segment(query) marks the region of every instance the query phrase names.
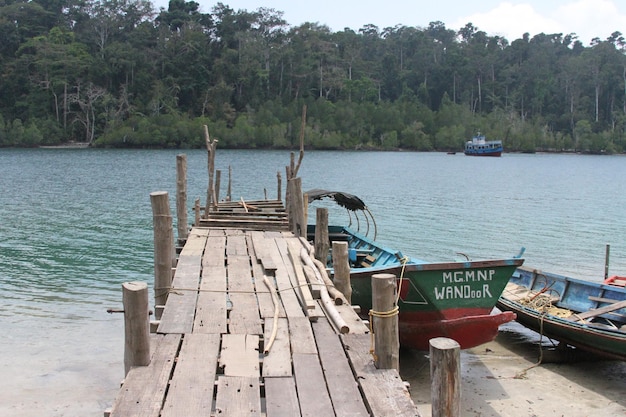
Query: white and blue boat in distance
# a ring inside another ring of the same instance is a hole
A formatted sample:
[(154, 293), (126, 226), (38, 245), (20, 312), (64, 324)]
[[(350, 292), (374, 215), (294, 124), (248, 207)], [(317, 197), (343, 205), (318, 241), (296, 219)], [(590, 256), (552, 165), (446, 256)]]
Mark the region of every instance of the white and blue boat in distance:
[(473, 137), (472, 140), (466, 142), (464, 150), (465, 155), (474, 156), (494, 156), (498, 157), (501, 156), (503, 149), (502, 141), (500, 140), (487, 141), (484, 135), (478, 134)]

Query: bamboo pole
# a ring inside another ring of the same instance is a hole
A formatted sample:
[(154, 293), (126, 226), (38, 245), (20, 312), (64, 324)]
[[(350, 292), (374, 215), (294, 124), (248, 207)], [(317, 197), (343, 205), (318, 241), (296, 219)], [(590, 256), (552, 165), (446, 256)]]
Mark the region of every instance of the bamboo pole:
[(387, 273), (373, 274), (371, 278), (372, 296), (372, 309), (370, 312), (374, 334), (374, 360), (376, 368), (381, 369), (395, 369), (399, 371), (399, 346), (398, 317), (396, 305), (395, 306), (397, 288), (395, 275)]
[(460, 416), (461, 385), (460, 368), (460, 345), (454, 340), (447, 338), (440, 337), (431, 339), (429, 342), (431, 385), (431, 397), (432, 417), (456, 417)]
[[(150, 193), (153, 216), (154, 240), (154, 265), (155, 281), (154, 285), (155, 301), (155, 306), (164, 306), (171, 286), (172, 278), (172, 268), (175, 261), (174, 252), (172, 218), (170, 211), (168, 193), (164, 191)], [(160, 319), (160, 309), (155, 308), (155, 315), (157, 320)]]
[(125, 376), (133, 366), (147, 366), (150, 362), (149, 318), (148, 295), (148, 285), (144, 282), (127, 282), (122, 284), (123, 305), (124, 311), (125, 337), (124, 358)]
[(177, 187), (176, 198), (177, 222), (177, 234), (179, 242), (183, 242), (186, 241), (188, 234), (188, 228), (187, 221), (188, 223), (187, 210), (187, 156), (184, 154), (179, 154), (176, 159), (177, 163), (177, 178), (176, 183)]
[(328, 218), (328, 209), (318, 207), (316, 211), (316, 224), (314, 245), (315, 249), (315, 258), (319, 260), (326, 265), (329, 252)]
[(334, 276), (334, 282), (335, 286), (345, 297), (349, 304), (351, 304), (351, 299), (352, 291), (350, 277), (350, 267), (348, 259), (348, 242), (340, 242), (334, 241), (332, 244), (332, 253)]

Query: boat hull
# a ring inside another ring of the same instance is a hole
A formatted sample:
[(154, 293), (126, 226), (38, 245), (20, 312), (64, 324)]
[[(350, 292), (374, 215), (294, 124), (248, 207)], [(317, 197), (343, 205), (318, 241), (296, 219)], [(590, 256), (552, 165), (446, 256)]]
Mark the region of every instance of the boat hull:
[[(520, 324), (547, 337), (589, 352), (615, 359), (626, 360), (626, 331), (620, 329), (626, 329), (626, 308), (611, 311), (584, 322), (578, 321), (576, 316), (560, 317), (530, 308), (515, 300), (505, 291), (497, 303), (498, 309), (515, 313)], [(615, 302), (626, 300), (626, 290), (619, 287), (590, 282), (519, 267), (510, 281), (514, 284), (537, 291), (549, 287), (549, 291), (560, 299), (554, 302), (556, 306), (579, 314), (601, 308)]]
[(372, 274), (391, 273), (397, 277), (399, 296), (398, 302), (400, 343), (405, 347), (423, 350), (429, 350), (429, 340), (436, 337), (448, 337), (458, 342), (462, 349), (474, 347), (493, 340), (496, 336), (500, 325), (515, 319), (515, 314), (508, 312), (494, 313), (494, 307), (515, 268), (524, 261), (519, 259), (467, 262), (435, 263), (420, 265), (406, 265), (403, 273), (402, 267), (374, 268), (366, 270), (355, 268), (351, 269), (352, 303), (360, 306), (365, 315), (370, 310), (372, 301), (371, 278)]

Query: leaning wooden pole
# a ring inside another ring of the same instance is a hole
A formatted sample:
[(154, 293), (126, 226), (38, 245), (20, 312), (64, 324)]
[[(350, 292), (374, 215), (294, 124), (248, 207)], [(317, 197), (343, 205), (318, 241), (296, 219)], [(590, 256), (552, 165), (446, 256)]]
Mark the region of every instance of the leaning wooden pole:
[(447, 338), (440, 337), (431, 339), (429, 342), (431, 385), (431, 397), (432, 417), (460, 417), (461, 386), (460, 365), (460, 345), (454, 340)]
[(176, 159), (177, 163), (176, 190), (176, 200), (177, 222), (177, 234), (179, 242), (183, 242), (186, 241), (188, 234), (187, 200), (187, 156), (184, 154), (179, 154)]
[(399, 342), (398, 319), (398, 311), (396, 305), (396, 295), (397, 291), (395, 275), (387, 273), (373, 274), (371, 278), (372, 296), (372, 310), (370, 310), (370, 318), (372, 321), (374, 336), (374, 364), (379, 369), (395, 369), (399, 371)]
[(165, 305), (171, 284), (172, 280), (172, 268), (175, 261), (174, 255), (174, 251), (172, 217), (170, 210), (168, 193), (164, 191), (150, 193), (150, 197), (153, 213), (154, 243), (154, 265), (155, 281), (154, 285), (155, 301), (155, 314), (157, 321), (160, 317), (161, 307)]
[(144, 282), (127, 282), (122, 284), (125, 332), (124, 363), (126, 376), (132, 367), (139, 366), (147, 366), (150, 362), (149, 316), (148, 295), (148, 285)]

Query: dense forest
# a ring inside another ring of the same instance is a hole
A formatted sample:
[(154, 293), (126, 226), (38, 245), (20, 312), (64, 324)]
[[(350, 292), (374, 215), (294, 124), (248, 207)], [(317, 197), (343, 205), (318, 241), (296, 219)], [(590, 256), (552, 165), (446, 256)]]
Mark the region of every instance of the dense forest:
[(382, 29), (372, 25), (335, 32), (317, 22), (291, 26), (280, 11), (262, 7), (254, 11), (235, 10), (220, 1), (205, 13), (195, 1), (171, 0), (167, 9), (156, 10), (149, 0), (0, 0), (0, 147), (52, 145), (75, 141), (102, 147), (156, 147), (189, 148), (205, 146), (202, 127), (205, 123), (222, 148), (290, 148), (299, 146), (303, 111), (306, 107), (305, 146), (320, 149), (394, 149), (460, 151), (464, 142), (479, 130), (490, 139), (503, 139), (506, 151), (564, 151), (611, 153), (626, 152), (626, 41), (618, 30), (605, 40), (595, 38), (586, 46), (573, 34), (539, 34), (510, 41), (500, 36), (489, 36), (471, 23), (457, 31), (446, 29), (444, 22), (432, 22), (426, 27), (395, 26)]

